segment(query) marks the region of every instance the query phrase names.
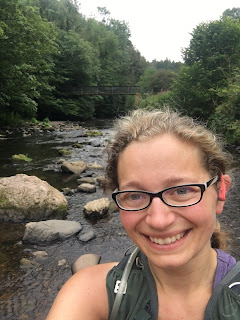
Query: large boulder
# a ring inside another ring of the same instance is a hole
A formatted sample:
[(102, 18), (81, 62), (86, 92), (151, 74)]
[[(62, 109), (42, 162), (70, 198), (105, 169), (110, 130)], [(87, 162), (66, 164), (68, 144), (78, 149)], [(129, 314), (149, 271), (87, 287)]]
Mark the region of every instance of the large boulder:
[(79, 222), (63, 220), (46, 220), (48, 221), (33, 222), (27, 223), (23, 239), (23, 241), (27, 242), (40, 244), (44, 242), (50, 242), (58, 240), (63, 240), (70, 237), (75, 234), (79, 232), (82, 228), (81, 224)]
[(47, 183), (47, 182), (40, 179), (35, 176), (30, 176), (23, 174), (18, 174), (14, 176), (4, 178), (0, 178), (0, 220), (16, 222), (29, 221), (38, 221), (56, 217), (61, 218), (65, 217), (67, 213), (67, 201), (62, 193)]

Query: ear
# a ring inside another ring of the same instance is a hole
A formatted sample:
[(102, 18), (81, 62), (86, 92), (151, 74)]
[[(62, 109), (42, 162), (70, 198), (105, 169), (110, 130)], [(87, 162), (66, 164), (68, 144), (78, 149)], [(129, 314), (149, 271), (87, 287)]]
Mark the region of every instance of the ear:
[(226, 198), (226, 195), (230, 187), (231, 181), (231, 179), (229, 175), (221, 175), (221, 184), (219, 190), (218, 201), (216, 211), (217, 214), (221, 214), (222, 213)]

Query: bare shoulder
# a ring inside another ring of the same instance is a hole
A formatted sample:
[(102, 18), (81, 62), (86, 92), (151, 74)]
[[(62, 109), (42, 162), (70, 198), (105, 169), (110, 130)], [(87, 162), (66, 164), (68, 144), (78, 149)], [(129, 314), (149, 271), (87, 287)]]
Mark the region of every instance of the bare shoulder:
[(106, 320), (108, 317), (108, 300), (106, 286), (106, 278), (108, 271), (117, 263), (108, 263), (93, 266), (82, 269), (69, 279), (60, 291), (53, 305), (47, 318), (47, 320), (61, 320), (65, 319), (78, 320)]

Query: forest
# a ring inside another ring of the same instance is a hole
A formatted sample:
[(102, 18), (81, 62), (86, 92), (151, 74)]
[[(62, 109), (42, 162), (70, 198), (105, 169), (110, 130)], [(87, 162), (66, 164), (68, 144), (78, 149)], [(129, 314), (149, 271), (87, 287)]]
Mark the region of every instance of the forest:
[[(157, 109), (167, 106), (204, 121), (217, 132), (226, 136), (228, 143), (240, 145), (240, 8), (226, 9), (218, 20), (202, 23), (193, 29), (189, 46), (182, 51), (183, 62), (165, 61), (147, 61), (133, 45), (131, 41), (131, 31), (126, 21), (115, 20), (105, 6), (97, 8), (101, 16), (101, 21), (85, 17), (81, 12), (81, 7), (76, 0), (0, 0), (0, 126), (16, 124), (35, 119), (66, 120), (78, 120), (96, 118), (113, 118), (135, 108)], [(138, 95), (83, 95), (77, 94), (79, 88), (101, 86), (139, 86)]]

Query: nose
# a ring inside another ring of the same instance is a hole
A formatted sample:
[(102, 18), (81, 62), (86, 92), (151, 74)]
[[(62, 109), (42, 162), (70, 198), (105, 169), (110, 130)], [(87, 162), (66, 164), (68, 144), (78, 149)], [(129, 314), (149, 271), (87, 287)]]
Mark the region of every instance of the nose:
[(176, 218), (176, 214), (173, 208), (165, 204), (160, 198), (156, 197), (154, 197), (149, 207), (145, 209), (147, 213), (145, 222), (152, 228), (162, 230), (160, 229), (165, 229), (169, 226), (174, 222)]

